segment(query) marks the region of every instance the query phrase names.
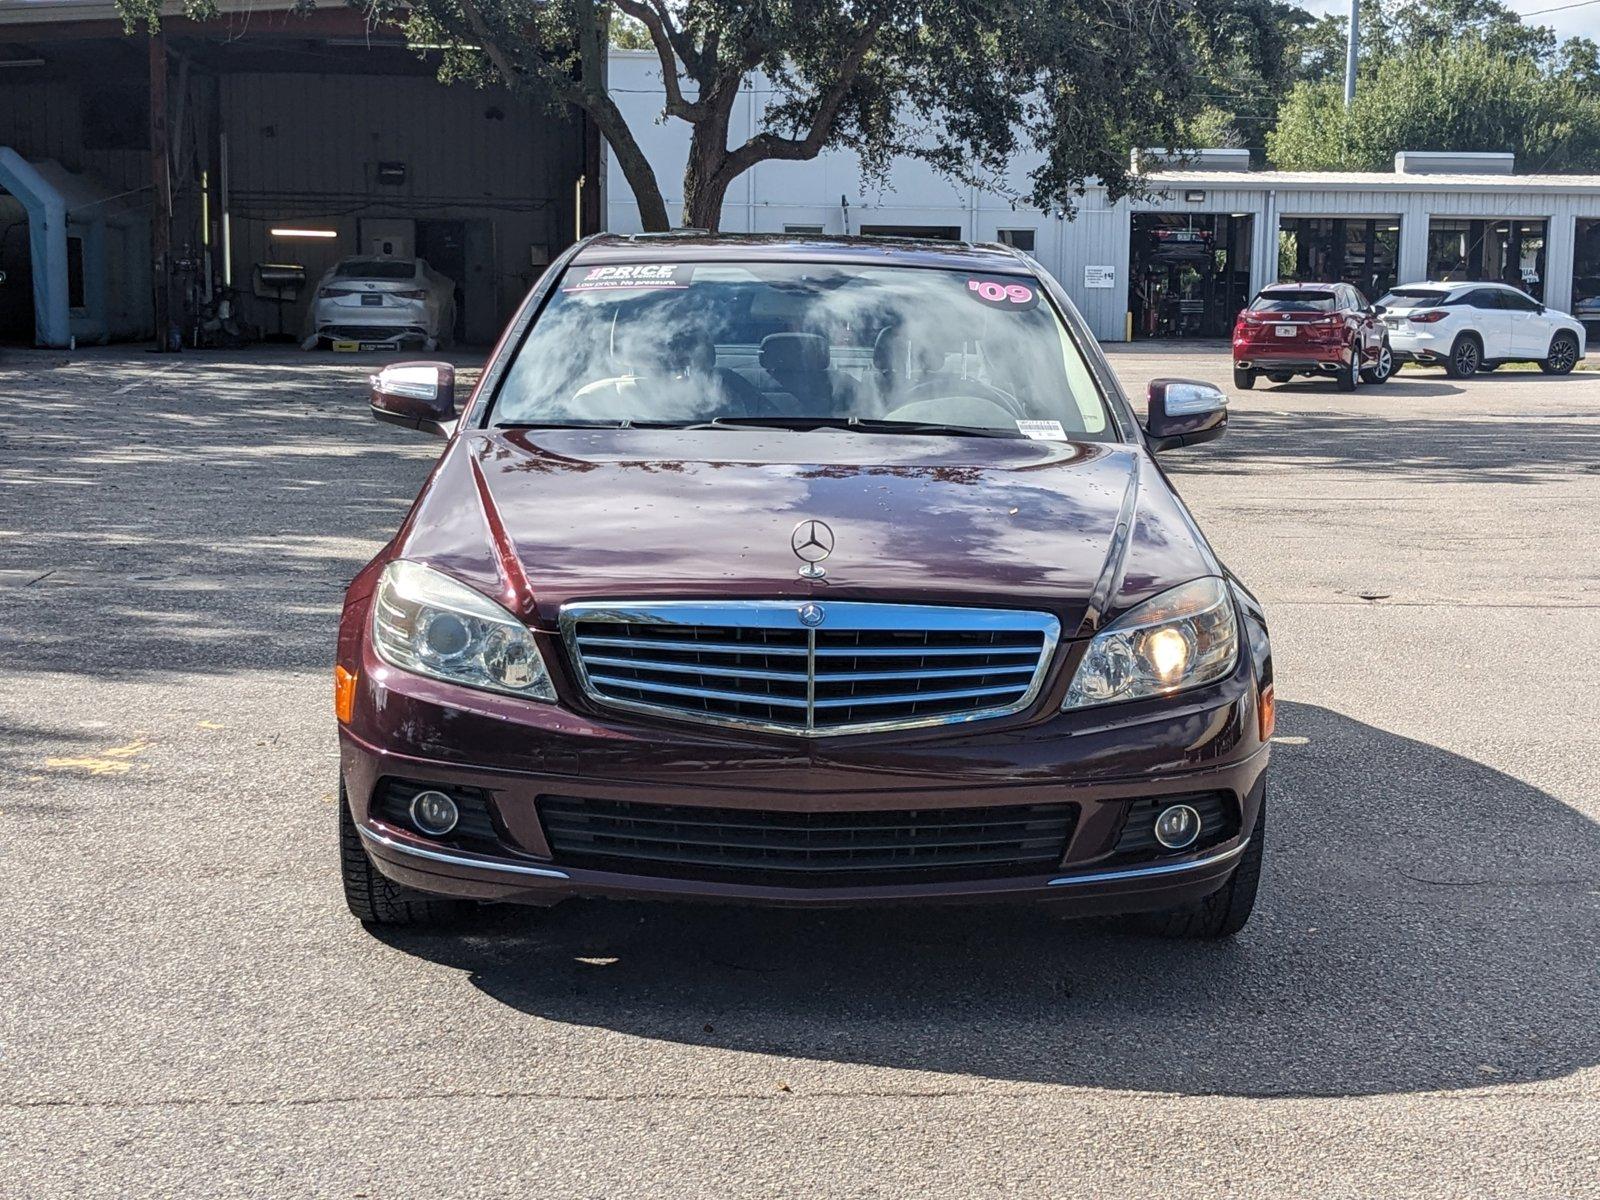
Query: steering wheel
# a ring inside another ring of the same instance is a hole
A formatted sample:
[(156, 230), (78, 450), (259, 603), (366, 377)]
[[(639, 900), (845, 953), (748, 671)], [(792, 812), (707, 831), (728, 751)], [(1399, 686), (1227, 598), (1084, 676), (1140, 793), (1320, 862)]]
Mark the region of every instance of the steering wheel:
[(935, 378), (918, 383), (906, 392), (903, 399), (908, 402), (918, 398), (929, 398), (940, 399), (959, 396), (969, 396), (988, 401), (1006, 409), (1016, 419), (1026, 419), (1029, 415), (1026, 405), (1015, 395), (1000, 388), (974, 379), (953, 379)]

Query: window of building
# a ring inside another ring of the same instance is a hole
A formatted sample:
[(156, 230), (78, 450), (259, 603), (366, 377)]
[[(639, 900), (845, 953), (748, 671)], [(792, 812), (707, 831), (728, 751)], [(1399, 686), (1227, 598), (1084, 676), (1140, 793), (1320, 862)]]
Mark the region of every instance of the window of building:
[(1035, 230), (1031, 228), (1020, 228), (1016, 229), (1001, 229), (997, 231), (998, 240), (1002, 243), (1025, 253), (1033, 253), (1035, 246)]
[(785, 223), (783, 230), (785, 234), (798, 235), (819, 235), (824, 233), (824, 226), (820, 224), (803, 224)]
[(950, 226), (895, 225), (862, 225), (860, 232), (864, 236), (958, 241), (962, 239), (960, 227)]

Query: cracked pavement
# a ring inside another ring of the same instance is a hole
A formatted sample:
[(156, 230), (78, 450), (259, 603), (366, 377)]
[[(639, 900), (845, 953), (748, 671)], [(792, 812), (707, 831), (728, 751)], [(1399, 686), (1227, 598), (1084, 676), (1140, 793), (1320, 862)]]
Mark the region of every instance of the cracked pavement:
[[(1220, 555), (1259, 593), (1273, 622), (1280, 706), (1267, 877), (1254, 923), (1231, 945), (1165, 944), (1031, 910), (804, 912), (588, 903), (496, 914), (468, 933), (369, 935), (343, 911), (335, 873), (330, 651), (342, 585), (398, 524), (438, 445), (368, 419), (362, 381), (376, 359), (271, 350), (168, 358), (129, 348), (63, 354), (0, 350), (0, 890), (7, 919), (0, 985), (0, 1196), (685, 1196), (1600, 1196), (1600, 699), (1600, 376), (1502, 372), (1462, 382), (1414, 371), (1348, 396), (1311, 382), (1237, 393), (1229, 437), (1169, 457), (1174, 476)], [(1111, 352), (1131, 391), (1157, 375), (1227, 379), (1225, 349), (1136, 347)]]

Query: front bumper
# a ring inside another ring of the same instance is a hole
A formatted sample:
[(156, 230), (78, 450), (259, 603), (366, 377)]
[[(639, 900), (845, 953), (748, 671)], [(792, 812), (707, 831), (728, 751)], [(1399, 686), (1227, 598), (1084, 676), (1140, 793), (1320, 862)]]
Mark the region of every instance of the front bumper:
[[(1255, 827), (1269, 752), (1259, 738), (1256, 690), (1248, 662), (1226, 681), (1170, 701), (1070, 714), (1048, 712), (966, 728), (812, 741), (716, 732), (705, 727), (594, 716), (455, 688), (386, 668), (367, 654), (353, 724), (340, 730), (343, 777), (352, 817), (378, 870), (398, 883), (435, 894), (549, 906), (574, 896), (698, 900), (788, 905), (1009, 901), (1045, 902), (1078, 914), (1166, 909), (1197, 901), (1224, 884)], [(749, 878), (686, 877), (653, 865), (623, 872), (564, 860), (550, 845), (539, 807), (545, 795), (638, 805), (673, 805), (797, 814), (964, 810), (999, 805), (1074, 804), (1077, 815), (1059, 859), (1014, 875), (934, 879), (892, 878), (796, 885), (759, 873)], [(489, 797), (499, 841), (489, 848), (445, 845), (374, 811), (385, 780), (475, 790)], [(1233, 818), (1224, 841), (1202, 839), (1196, 851), (1131, 857), (1117, 848), (1134, 802), (1201, 792), (1225, 795)]]

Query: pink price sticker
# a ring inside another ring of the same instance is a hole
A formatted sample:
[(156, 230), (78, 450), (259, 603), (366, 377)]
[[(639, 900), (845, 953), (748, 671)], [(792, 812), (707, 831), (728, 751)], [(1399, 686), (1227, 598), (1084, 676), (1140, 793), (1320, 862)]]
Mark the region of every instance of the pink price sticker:
[(1035, 287), (1018, 281), (1014, 278), (970, 278), (965, 282), (968, 295), (991, 307), (1007, 311), (1027, 311), (1037, 306), (1039, 298)]

